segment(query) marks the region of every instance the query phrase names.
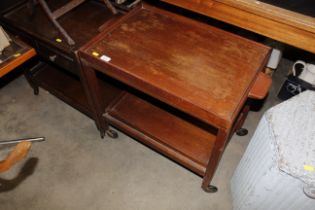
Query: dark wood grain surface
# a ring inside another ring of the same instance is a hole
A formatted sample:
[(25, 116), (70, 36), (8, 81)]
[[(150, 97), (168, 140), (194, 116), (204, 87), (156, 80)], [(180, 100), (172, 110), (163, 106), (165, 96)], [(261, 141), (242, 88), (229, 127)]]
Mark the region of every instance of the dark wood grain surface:
[[(111, 13), (102, 2), (91, 1), (87, 1), (58, 19), (58, 21), (62, 26), (75, 41), (77, 45), (69, 46), (62, 35), (49, 20), (42, 8), (38, 4), (35, 8), (33, 16), (25, 3), (19, 7), (4, 15), (3, 20), (10, 25), (14, 25), (28, 34), (54, 46), (66, 52), (70, 52), (76, 50), (85, 43), (99, 33), (98, 28), (108, 20), (114, 16)], [(50, 0), (48, 3), (52, 11), (66, 3), (68, 0)], [(57, 43), (56, 39), (63, 40)]]
[[(248, 92), (259, 71), (263, 68), (269, 53), (269, 48), (210, 26), (197, 23), (185, 18), (169, 14), (163, 11), (146, 6), (133, 14), (130, 18), (121, 22), (106, 32), (97, 40), (84, 49), (84, 53), (89, 56), (96, 52), (100, 55), (93, 57), (98, 64), (104, 66), (103, 70), (112, 76), (118, 77), (128, 84), (137, 88), (141, 86), (141, 90), (159, 99), (208, 122), (216, 122), (221, 126), (227, 127), (231, 125), (247, 97)], [(103, 54), (111, 58), (109, 63), (100, 59)]]

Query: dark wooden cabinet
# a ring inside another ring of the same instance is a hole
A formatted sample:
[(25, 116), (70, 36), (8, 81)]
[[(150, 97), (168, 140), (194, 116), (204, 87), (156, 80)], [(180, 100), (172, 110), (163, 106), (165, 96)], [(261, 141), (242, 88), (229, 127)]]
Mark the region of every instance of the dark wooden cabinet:
[[(202, 187), (205, 191), (212, 192), (216, 191), (216, 187), (209, 185), (225, 147), (232, 134), (242, 125), (248, 111), (247, 100), (250, 96), (260, 97), (251, 91), (264, 89), (266, 94), (268, 88), (255, 88), (255, 84), (269, 85), (270, 83), (259, 82), (270, 52), (270, 48), (224, 31), (163, 10), (146, 5), (133, 11), (102, 32), (102, 34), (80, 49), (79, 53), (83, 66), (84, 79), (92, 97), (99, 122), (103, 131), (108, 129), (108, 125), (112, 125), (123, 131), (203, 177)], [(124, 92), (105, 109), (100, 106), (103, 100), (100, 91), (98, 74), (103, 74), (117, 81)]]
[[(68, 45), (61, 33), (57, 30), (39, 5), (35, 6), (33, 13), (29, 9), (26, 1), (21, 1), (16, 6), (6, 11), (1, 17), (1, 24), (9, 31), (14, 34), (18, 35), (31, 46), (35, 48), (41, 63), (34, 68), (27, 71), (25, 74), (35, 93), (38, 94), (38, 87), (42, 87), (57, 97), (95, 120), (95, 114), (92, 108), (88, 94), (81, 80), (81, 73), (80, 62), (77, 57), (77, 50), (100, 32), (101, 28), (121, 15), (113, 15), (101, 1), (87, 1), (58, 19), (58, 21), (76, 43), (72, 46)], [(120, 91), (108, 83), (104, 82), (101, 86), (111, 90), (111, 92), (106, 92), (105, 96), (106, 100), (112, 100)], [(47, 2), (52, 10), (59, 7), (67, 2), (66, 0), (48, 0)]]

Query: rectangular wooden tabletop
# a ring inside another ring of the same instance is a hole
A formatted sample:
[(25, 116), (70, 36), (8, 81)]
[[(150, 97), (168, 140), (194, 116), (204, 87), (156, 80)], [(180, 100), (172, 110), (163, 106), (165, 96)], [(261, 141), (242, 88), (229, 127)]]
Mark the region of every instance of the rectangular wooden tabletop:
[(105, 31), (93, 41), (81, 49), (81, 56), (90, 61), (90, 64), (99, 70), (140, 90), (206, 122), (225, 127), (230, 127), (246, 99), (249, 91), (258, 73), (264, 66), (268, 58), (270, 49), (265, 46), (207, 25), (151, 7), (145, 6), (128, 15), (114, 26)]

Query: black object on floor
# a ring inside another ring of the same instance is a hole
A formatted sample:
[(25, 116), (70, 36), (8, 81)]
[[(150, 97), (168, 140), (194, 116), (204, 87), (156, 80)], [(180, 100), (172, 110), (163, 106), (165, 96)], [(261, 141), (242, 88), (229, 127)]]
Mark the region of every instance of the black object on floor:
[(314, 0), (273, 0), (259, 0), (262, 2), (266, 3), (283, 8), (284, 9), (291, 10), (291, 11), (299, 13), (310, 16), (315, 17), (315, 7)]
[(286, 100), (306, 90), (315, 90), (315, 87), (314, 87), (310, 84), (298, 78), (293, 76), (294, 75), (289, 75), (285, 82), (283, 84), (278, 94), (278, 98), (282, 100)]

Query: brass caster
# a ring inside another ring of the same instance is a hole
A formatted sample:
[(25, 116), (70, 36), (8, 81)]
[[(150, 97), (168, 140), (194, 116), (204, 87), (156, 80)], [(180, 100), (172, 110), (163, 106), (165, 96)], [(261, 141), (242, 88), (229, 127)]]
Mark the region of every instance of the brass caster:
[(109, 129), (106, 131), (106, 135), (114, 139), (118, 138), (118, 133), (115, 131), (111, 129)]
[(207, 187), (203, 188), (204, 191), (208, 193), (214, 193), (218, 191), (218, 188), (217, 187), (212, 185), (208, 185)]
[(244, 128), (241, 128), (237, 130), (236, 133), (238, 136), (244, 136), (248, 134), (248, 130)]
[(105, 132), (101, 131), (103, 132), (100, 132), (100, 136), (103, 140), (105, 136)]

